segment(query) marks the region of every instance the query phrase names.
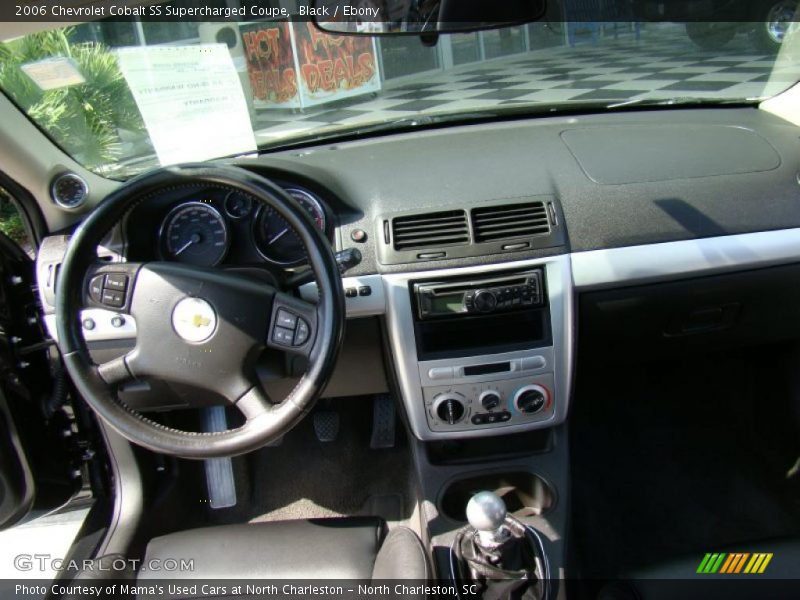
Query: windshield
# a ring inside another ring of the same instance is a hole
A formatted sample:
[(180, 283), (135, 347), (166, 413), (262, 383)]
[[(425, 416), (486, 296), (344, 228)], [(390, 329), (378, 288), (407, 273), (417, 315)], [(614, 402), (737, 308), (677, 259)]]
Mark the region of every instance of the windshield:
[(357, 37), (324, 34), (307, 21), (205, 22), (100, 21), (30, 34), (0, 44), (0, 89), (64, 150), (88, 168), (107, 177), (124, 178), (157, 165), (243, 154), (349, 133), (353, 135), (420, 126), (450, 120), (464, 121), (514, 114), (549, 114), (563, 109), (612, 110), (649, 104), (755, 102), (779, 93), (799, 80), (798, 63), (783, 57), (793, 27), (776, 16), (769, 22), (731, 23), (543, 22), (471, 33), (442, 35), (425, 43), (419, 36)]

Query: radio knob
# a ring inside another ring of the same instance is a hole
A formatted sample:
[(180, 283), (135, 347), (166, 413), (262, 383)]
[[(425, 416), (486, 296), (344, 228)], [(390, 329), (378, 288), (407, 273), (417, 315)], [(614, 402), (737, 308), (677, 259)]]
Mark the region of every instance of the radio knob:
[(434, 399), (434, 403), (433, 408), (436, 415), (440, 420), (450, 425), (458, 423), (465, 416), (465, 405), (463, 396), (456, 393), (445, 393), (437, 395)]
[(521, 412), (527, 414), (534, 414), (542, 410), (546, 404), (548, 396), (548, 391), (543, 387), (535, 384), (526, 386), (517, 391), (514, 398), (514, 406)]
[(499, 406), (502, 399), (498, 392), (491, 390), (486, 390), (480, 394), (479, 400), (482, 406), (487, 410), (491, 410)]
[(480, 290), (475, 293), (473, 303), (476, 311), (487, 313), (493, 311), (497, 304), (497, 298), (490, 290)]

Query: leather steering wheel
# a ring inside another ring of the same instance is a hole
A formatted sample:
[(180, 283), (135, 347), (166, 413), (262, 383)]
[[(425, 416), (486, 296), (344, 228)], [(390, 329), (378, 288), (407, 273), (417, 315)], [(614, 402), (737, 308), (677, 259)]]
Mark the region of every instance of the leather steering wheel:
[[(100, 417), (127, 439), (156, 452), (193, 459), (231, 456), (257, 449), (287, 432), (312, 408), (330, 378), (343, 337), (344, 321), (344, 296), (335, 257), (328, 242), (301, 206), (279, 187), (260, 176), (237, 167), (188, 165), (161, 169), (129, 181), (112, 193), (93, 211), (73, 235), (61, 267), (56, 298), (56, 318), (59, 346), (66, 367), (82, 397)], [(240, 191), (275, 209), (297, 233), (304, 246), (318, 286), (320, 300), (315, 304), (305, 302), (272, 286), (235, 273), (171, 262), (107, 263), (97, 260), (97, 247), (105, 235), (129, 211), (159, 190), (197, 184), (223, 187)], [(131, 409), (117, 397), (116, 385), (138, 378), (152, 378), (193, 385), (216, 393), (241, 411), (245, 420), (241, 427), (213, 433), (197, 433), (165, 427)], [(82, 331), (81, 309), (92, 304), (89, 287), (100, 278), (106, 287), (114, 276), (117, 293), (112, 299), (113, 309), (136, 321), (136, 346), (124, 356), (98, 365), (91, 360)], [(288, 396), (279, 403), (272, 403), (256, 382), (254, 364), (265, 346), (308, 358), (308, 369)]]

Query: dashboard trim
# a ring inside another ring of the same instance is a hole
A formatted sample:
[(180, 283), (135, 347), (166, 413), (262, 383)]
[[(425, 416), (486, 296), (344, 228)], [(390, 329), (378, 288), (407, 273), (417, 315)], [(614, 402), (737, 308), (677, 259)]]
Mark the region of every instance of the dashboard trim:
[(764, 267), (795, 262), (800, 262), (800, 228), (787, 229), (662, 243), (656, 244), (577, 252), (570, 254), (575, 288), (580, 291), (592, 289), (714, 274), (725, 271)]

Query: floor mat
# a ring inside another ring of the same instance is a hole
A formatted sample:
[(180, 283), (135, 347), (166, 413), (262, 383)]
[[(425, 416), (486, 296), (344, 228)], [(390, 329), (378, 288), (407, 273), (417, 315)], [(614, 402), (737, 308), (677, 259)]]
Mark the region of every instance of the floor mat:
[[(770, 396), (749, 358), (727, 357), (720, 359), (626, 369), (624, 378), (607, 371), (585, 376), (576, 395), (572, 425), (573, 537), (584, 577), (613, 577), (637, 567), (696, 552), (707, 553), (723, 546), (772, 537), (800, 534), (800, 485), (785, 476), (798, 452), (797, 437), (784, 436), (778, 423), (781, 414), (773, 404), (780, 400)], [(760, 426), (766, 415), (773, 420), (766, 436)]]
[(371, 420), (371, 400), (359, 399), (337, 401), (340, 416), (340, 430), (337, 439), (331, 442), (319, 442), (314, 434), (313, 419), (309, 416), (285, 437), (281, 445), (265, 448), (239, 461), (235, 467), (240, 501), (238, 507), (217, 511), (218, 520), (229, 522), (245, 520), (260, 522), (291, 519), (370, 515), (379, 516), (388, 521), (400, 521), (408, 518), (413, 507), (411, 489), (411, 462), (410, 451), (401, 431), (398, 431), (398, 443), (394, 448), (374, 450), (369, 447)]

